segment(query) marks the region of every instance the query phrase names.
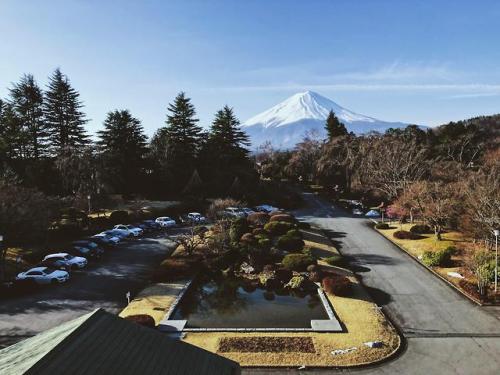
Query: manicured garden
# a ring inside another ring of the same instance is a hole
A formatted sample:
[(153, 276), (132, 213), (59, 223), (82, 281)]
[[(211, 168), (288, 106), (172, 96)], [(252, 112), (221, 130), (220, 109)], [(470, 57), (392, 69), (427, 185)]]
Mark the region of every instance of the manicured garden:
[[(171, 256), (163, 261), (155, 273), (154, 278), (172, 298), (158, 299), (158, 293), (146, 293), (130, 304), (138, 308), (126, 308), (121, 315), (146, 314), (150, 311), (169, 311), (180, 287), (171, 288), (172, 284), (180, 286), (200, 275), (229, 280), (236, 278), (244, 281), (244, 289), (238, 289), (241, 293), (253, 293), (256, 289), (261, 290), (271, 307), (273, 302), (271, 295), (279, 296), (296, 293), (306, 295), (321, 287), (342, 327), (342, 332), (319, 332), (312, 330), (277, 332), (243, 332), (218, 330), (209, 332), (186, 330), (182, 336), (185, 341), (237, 361), (243, 366), (349, 366), (376, 362), (391, 356), (400, 347), (400, 336), (373, 302), (355, 275), (346, 267), (346, 261), (320, 229), (310, 227), (284, 211), (267, 214), (259, 212), (237, 220), (217, 220), (211, 227), (196, 227), (178, 239), (178, 246)], [(214, 298), (223, 298), (223, 294), (200, 294), (213, 303)], [(227, 297), (222, 311), (234, 308)], [(225, 289), (225, 293), (235, 293), (236, 289)], [(154, 319), (158, 325), (161, 314), (157, 314)]]

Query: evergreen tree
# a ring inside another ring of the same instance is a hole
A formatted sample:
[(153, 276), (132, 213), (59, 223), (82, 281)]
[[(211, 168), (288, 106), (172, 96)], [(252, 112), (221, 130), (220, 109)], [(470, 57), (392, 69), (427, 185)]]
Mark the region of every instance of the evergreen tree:
[(152, 147), (153, 157), (157, 162), (158, 174), (162, 182), (169, 184), (163, 188), (170, 188), (172, 192), (179, 192), (186, 183), (196, 167), (196, 160), (201, 144), (201, 134), (202, 128), (196, 124), (199, 120), (195, 117), (196, 114), (195, 109), (188, 97), (182, 91), (168, 107), (169, 114), (167, 115), (166, 126), (158, 130), (152, 140)]
[(83, 125), (88, 121), (82, 111), (83, 105), (79, 98), (79, 93), (71, 85), (67, 77), (57, 68), (49, 79), (49, 82), (45, 97), (44, 109), (49, 138), (51, 149), (54, 153), (59, 154), (68, 147), (75, 148), (81, 148), (89, 143), (87, 135)]
[(25, 147), (27, 143), (26, 134), (23, 130), (21, 121), (17, 117), (12, 105), (10, 103), (0, 100), (0, 153), (2, 157), (2, 161), (8, 164), (12, 163), (15, 160), (20, 160), (26, 157)]
[(239, 121), (235, 116), (232, 108), (226, 106), (217, 112), (213, 121), (203, 153), (203, 158), (206, 168), (206, 175), (211, 177), (216, 186), (215, 187), (219, 192), (223, 191), (227, 191), (235, 177), (248, 175), (251, 168), (251, 164), (248, 157), (249, 151), (244, 147), (249, 145), (249, 140), (247, 134), (241, 130)]
[(330, 111), (326, 121), (325, 128), (327, 132), (327, 137), (328, 141), (330, 141), (334, 138), (341, 136), (347, 135), (348, 134), (347, 130), (345, 126), (337, 117), (333, 111)]
[(43, 116), (43, 95), (42, 91), (35, 81), (33, 76), (29, 74), (23, 76), (18, 84), (16, 82), (10, 90), (10, 104), (20, 126), (19, 131), (24, 134), (19, 137), (27, 142), (24, 147), (27, 158), (37, 160), (43, 154), (47, 139), (47, 131), (45, 127)]
[(102, 157), (103, 165), (102, 179), (116, 192), (128, 194), (138, 191), (141, 185), (141, 177), (144, 177), (145, 159), (147, 148), (147, 139), (139, 120), (133, 117), (128, 110), (115, 111), (108, 113), (104, 123), (104, 130), (98, 132), (99, 139), (97, 144)]

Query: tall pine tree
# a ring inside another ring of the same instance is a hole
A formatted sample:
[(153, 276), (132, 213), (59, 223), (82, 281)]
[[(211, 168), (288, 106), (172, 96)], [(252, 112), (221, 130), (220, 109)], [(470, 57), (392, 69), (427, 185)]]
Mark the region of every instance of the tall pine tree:
[(99, 139), (97, 143), (99, 151), (102, 157), (103, 167), (102, 179), (116, 192), (127, 194), (138, 192), (144, 182), (142, 178), (145, 173), (145, 158), (147, 150), (147, 139), (139, 120), (133, 117), (128, 110), (114, 111), (108, 113), (104, 123), (104, 130), (98, 132)]
[(47, 128), (49, 135), (49, 140), (52, 152), (56, 154), (60, 154), (67, 148), (81, 148), (88, 144), (89, 142), (84, 126), (88, 120), (82, 111), (83, 105), (79, 98), (79, 93), (71, 85), (67, 76), (63, 75), (60, 69), (56, 69), (50, 78), (46, 93), (44, 109)]
[(24, 141), (25, 158), (37, 160), (44, 152), (44, 147), (47, 141), (47, 132), (44, 121), (43, 114), (43, 95), (42, 91), (35, 81), (33, 76), (29, 74), (23, 76), (19, 83), (15, 83), (9, 91), (10, 95), (10, 105), (18, 122), (19, 130), (22, 134), (18, 134)]
[(211, 179), (214, 187), (220, 193), (228, 190), (230, 185), (236, 177), (248, 177), (251, 166), (248, 156), (249, 152), (246, 148), (249, 144), (249, 139), (246, 133), (241, 130), (239, 121), (235, 116), (232, 108), (226, 106), (217, 112), (210, 128), (208, 139), (204, 147), (202, 161), (205, 165), (205, 173), (207, 177)]
[(341, 136), (347, 135), (348, 134), (347, 130), (345, 126), (337, 117), (333, 111), (330, 111), (326, 121), (325, 128), (327, 132), (327, 137), (328, 141), (330, 141), (335, 138)]
[(157, 163), (157, 174), (164, 185), (164, 190), (170, 189), (170, 192), (179, 193), (186, 184), (196, 167), (196, 159), (200, 149), (202, 128), (197, 125), (198, 121), (195, 109), (189, 98), (182, 91), (168, 107), (168, 113), (165, 127), (158, 130), (152, 140), (152, 156)]

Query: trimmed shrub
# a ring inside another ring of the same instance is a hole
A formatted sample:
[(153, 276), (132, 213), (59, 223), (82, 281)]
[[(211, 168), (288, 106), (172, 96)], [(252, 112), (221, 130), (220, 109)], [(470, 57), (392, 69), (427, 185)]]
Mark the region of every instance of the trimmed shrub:
[(423, 234), (432, 233), (431, 229), (429, 225), (421, 224), (416, 224), (418, 225), (414, 225), (410, 228), (410, 232), (417, 234)]
[(305, 254), (287, 254), (283, 259), (282, 263), (285, 268), (289, 270), (300, 271), (305, 271), (309, 265), (318, 263), (315, 259)]
[(288, 214), (278, 214), (276, 215), (271, 215), (270, 222), (287, 222), (293, 224), (296, 222), (295, 218), (292, 216)]
[(276, 278), (284, 283), (286, 283), (292, 278), (293, 274), (294, 273), (290, 270), (286, 269), (279, 269), (275, 271)]
[(393, 233), (393, 236), (398, 239), (417, 240), (423, 238), (419, 235), (408, 231), (400, 230)]
[(321, 281), (324, 276), (323, 272), (319, 270), (318, 271), (314, 271), (309, 273), (309, 280), (314, 283), (321, 282)]
[(351, 287), (351, 283), (347, 277), (338, 275), (330, 275), (332, 276), (327, 276), (323, 278), (322, 282), (322, 286), (326, 293), (333, 295), (340, 296), (345, 296), (349, 294)]
[(293, 276), (285, 286), (286, 287), (293, 289), (297, 289), (301, 288), (301, 287), (305, 281), (305, 278), (302, 276)]
[(245, 218), (238, 218), (231, 223), (230, 232), (230, 238), (232, 242), (238, 242), (243, 235), (244, 234), (248, 232), (248, 224)]
[(458, 253), (458, 249), (454, 246), (449, 246), (443, 250), (445, 252), (449, 254), (450, 255), (456, 255)]
[(303, 249), (305, 244), (303, 240), (299, 237), (286, 234), (280, 237), (279, 238), (276, 244), (277, 247), (281, 250), (289, 252), (299, 252)]
[(377, 223), (375, 226), (375, 228), (381, 230), (385, 230), (390, 228), (389, 225), (390, 224), (384, 223)]
[(275, 222), (270, 222), (265, 225), (264, 228), (267, 232), (274, 236), (280, 236), (286, 234), (289, 230), (293, 228), (293, 224), (287, 222), (273, 221)]
[(295, 237), (302, 238), (302, 235), (300, 231), (296, 229), (292, 229), (290, 230), (285, 234), (288, 236), (290, 236)]
[(267, 238), (261, 238), (257, 240), (257, 245), (259, 249), (264, 250), (268, 250), (271, 248), (272, 244), (271, 240)]
[(155, 328), (156, 324), (154, 318), (151, 316), (147, 314), (137, 314), (135, 315), (130, 315), (125, 317), (124, 319), (146, 327), (153, 328)]
[(307, 272), (315, 272), (319, 270), (319, 266), (314, 264), (310, 265), (306, 268)]
[(256, 239), (252, 233), (246, 233), (242, 235), (239, 242), (243, 244), (250, 245), (254, 244), (256, 241)]
[(123, 210), (114, 210), (116, 211), (112, 211), (109, 217), (110, 222), (114, 225), (119, 224), (127, 223), (129, 219), (129, 215), (127, 211)]
[(425, 251), (422, 255), (422, 262), (426, 265), (430, 267), (434, 267), (441, 266), (441, 267), (449, 265), (451, 262), (451, 257), (452, 253), (446, 249), (441, 251)]
[(255, 236), (259, 236), (262, 235), (267, 237), (267, 232), (262, 228), (256, 228), (252, 230), (252, 232)]
[(163, 282), (180, 280), (189, 278), (193, 276), (199, 269), (200, 263), (196, 257), (187, 258), (185, 257), (169, 257), (162, 262), (159, 267), (155, 272), (154, 279), (159, 282)]
[(263, 212), (256, 212), (251, 214), (245, 219), (252, 225), (264, 225), (268, 222), (270, 218), (268, 214)]
[(281, 210), (276, 210), (274, 211), (273, 211), (269, 213), (270, 217), (272, 217), (278, 215), (288, 215), (287, 213)]
[(345, 260), (343, 256), (335, 254), (337, 255), (333, 255), (324, 259), (329, 265), (341, 267), (345, 265)]

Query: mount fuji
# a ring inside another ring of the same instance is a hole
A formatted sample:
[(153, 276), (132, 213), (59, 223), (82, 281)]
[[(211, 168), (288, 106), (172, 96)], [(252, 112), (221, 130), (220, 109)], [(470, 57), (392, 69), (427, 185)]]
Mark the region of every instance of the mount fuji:
[(399, 122), (387, 122), (353, 112), (322, 96), (312, 91), (307, 91), (302, 93), (298, 93), (273, 107), (249, 119), (240, 126), (249, 135), (252, 150), (269, 141), (276, 147), (286, 149), (292, 148), (301, 141), (306, 133), (313, 131), (321, 137), (326, 137), (325, 122), (330, 110), (334, 112), (340, 121), (344, 123), (348, 131), (361, 134), (373, 131), (382, 132), (390, 128), (404, 128), (410, 124)]

